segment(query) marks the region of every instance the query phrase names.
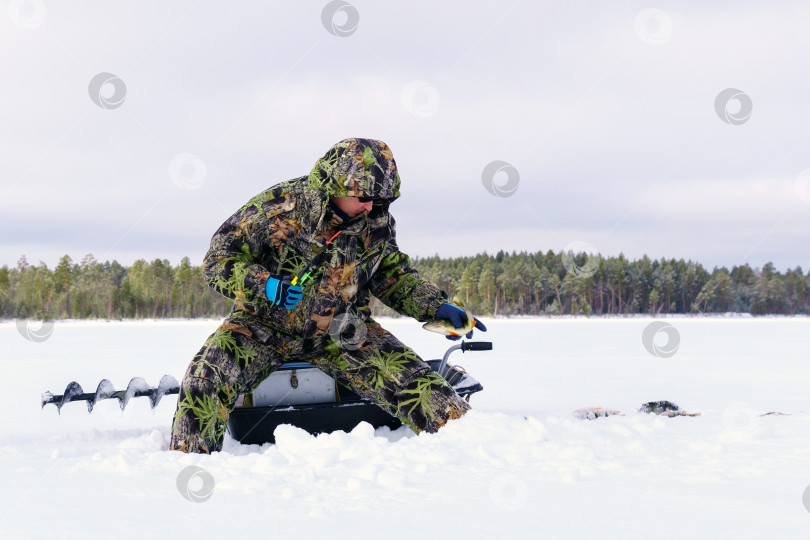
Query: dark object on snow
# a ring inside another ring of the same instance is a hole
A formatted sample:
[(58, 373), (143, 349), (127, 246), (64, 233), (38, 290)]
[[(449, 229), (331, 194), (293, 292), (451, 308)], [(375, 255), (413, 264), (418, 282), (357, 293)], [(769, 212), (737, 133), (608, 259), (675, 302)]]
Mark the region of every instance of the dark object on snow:
[(669, 411), (673, 411), (676, 412), (680, 410), (679, 406), (673, 402), (667, 401), (651, 401), (643, 404), (638, 412), (652, 413), (657, 414), (663, 414)]
[[(653, 401), (644, 403), (638, 411), (644, 413), (653, 413), (658, 415), (670, 417), (681, 416), (701, 416), (700, 412), (691, 413), (681, 410), (675, 403), (668, 401)], [(588, 407), (575, 410), (572, 414), (577, 418), (588, 420), (593, 420), (610, 416), (625, 416), (620, 410), (608, 409), (601, 407)]]
[[(250, 396), (246, 396), (243, 405), (235, 407), (228, 418), (228, 430), (233, 438), (244, 444), (275, 443), (274, 432), (279, 425), (290, 424), (301, 428), (312, 434), (325, 433), (339, 430), (350, 431), (361, 422), (367, 422), (376, 428), (386, 426), (394, 430), (402, 425), (400, 421), (370, 401), (359, 396), (310, 364), (301, 362), (282, 366), (261, 383)], [(427, 364), (435, 371), (443, 375), (459, 395), (469, 401), (471, 394), (483, 390), (483, 386), (460, 367), (446, 364), (449, 355), (456, 350), (469, 351), (493, 349), (491, 342), (464, 342), (449, 348), (442, 359), (428, 360)]]
[(681, 410), (676, 403), (668, 401), (651, 401), (643, 404), (638, 412), (651, 413), (670, 417), (679, 416), (698, 416), (702, 414), (699, 412), (695, 413), (691, 413)]
[(87, 401), (88, 412), (92, 412), (93, 408), (98, 401), (105, 399), (118, 399), (121, 410), (125, 408), (131, 398), (136, 397), (149, 397), (151, 408), (155, 408), (164, 395), (179, 394), (179, 383), (172, 375), (164, 375), (156, 388), (152, 387), (141, 377), (135, 377), (131, 379), (126, 389), (116, 391), (112, 383), (107, 379), (101, 380), (94, 393), (84, 393), (80, 384), (74, 381), (68, 384), (63, 395), (53, 395), (49, 390), (41, 395), (41, 406), (51, 403), (55, 404), (61, 415), (61, 408), (67, 403), (74, 401)]

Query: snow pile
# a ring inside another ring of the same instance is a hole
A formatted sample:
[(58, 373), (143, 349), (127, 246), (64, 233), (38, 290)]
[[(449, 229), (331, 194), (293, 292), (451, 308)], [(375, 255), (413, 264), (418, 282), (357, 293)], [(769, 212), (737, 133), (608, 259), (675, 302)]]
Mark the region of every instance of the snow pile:
[[(671, 320), (682, 336), (680, 351), (669, 361), (651, 357), (639, 342), (647, 320), (494, 320), (487, 335), (496, 345), (492, 353), (469, 353), (451, 358), (484, 383), (485, 391), (472, 397), (473, 411), (434, 434), (415, 435), (404, 427), (393, 431), (361, 424), (352, 431), (313, 436), (291, 425), (278, 428), (275, 445), (242, 445), (228, 437), (223, 452), (208, 456), (166, 452), (175, 400), (169, 395), (152, 411), (146, 398), (134, 399), (122, 413), (114, 400), (99, 402), (91, 416), (82, 402), (66, 404), (60, 416), (53, 405), (39, 411), (38, 396), (47, 389), (59, 394), (69, 380), (78, 379), (86, 388), (107, 377), (120, 389), (135, 374), (154, 385), (165, 372), (179, 378), (187, 362), (217, 322), (58, 323), (51, 339), (37, 345), (23, 340), (12, 325), (0, 325), (4, 361), (13, 381), (2, 394), (5, 431), (0, 437), (0, 468), (5, 486), (0, 512), (0, 529), (7, 538), (88, 538), (114, 531), (121, 538), (166, 537), (170, 534), (286, 538), (353, 538), (365, 534), (383, 534), (388, 538), (508, 537), (579, 538), (808, 538), (810, 515), (801, 498), (810, 481), (810, 427), (806, 319), (760, 320)], [(387, 321), (383, 324), (421, 353), (432, 350), (438, 357), (446, 344), (405, 321)], [(643, 402), (668, 398), (701, 416), (672, 418), (636, 412)], [(585, 420), (574, 416), (575, 409), (599, 405), (624, 414)]]

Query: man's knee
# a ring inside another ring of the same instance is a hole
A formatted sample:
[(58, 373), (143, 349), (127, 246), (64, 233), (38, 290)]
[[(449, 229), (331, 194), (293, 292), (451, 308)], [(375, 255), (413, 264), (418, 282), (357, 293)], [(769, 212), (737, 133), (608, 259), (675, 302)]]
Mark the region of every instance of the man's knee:
[(177, 408), (173, 422), (170, 449), (198, 453), (208, 453), (221, 450), (228, 417), (234, 405), (237, 396), (236, 389), (227, 384), (217, 385), (213, 380), (185, 375), (181, 385)]
[(435, 432), (450, 420), (460, 418), (470, 409), (470, 405), (454, 391), (448, 382), (435, 372), (431, 371), (412, 378), (406, 386), (397, 392), (397, 407), (400, 417), (413, 429), (418, 432), (422, 431)]

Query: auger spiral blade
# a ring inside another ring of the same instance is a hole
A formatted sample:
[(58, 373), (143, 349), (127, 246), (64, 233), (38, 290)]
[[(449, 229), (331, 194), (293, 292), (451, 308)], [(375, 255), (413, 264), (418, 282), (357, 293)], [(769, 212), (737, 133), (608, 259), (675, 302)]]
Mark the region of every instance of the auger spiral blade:
[(107, 378), (100, 381), (94, 393), (85, 393), (80, 384), (74, 381), (68, 384), (62, 395), (54, 395), (48, 391), (41, 395), (41, 407), (50, 403), (55, 404), (60, 414), (62, 406), (72, 401), (87, 401), (88, 412), (92, 412), (95, 405), (100, 401), (106, 399), (118, 399), (122, 412), (132, 398), (143, 397), (149, 397), (151, 409), (156, 407), (164, 396), (179, 393), (179, 384), (173, 376), (167, 374), (162, 377), (157, 387), (151, 387), (142, 377), (135, 377), (131, 379), (125, 390), (115, 390), (114, 386)]

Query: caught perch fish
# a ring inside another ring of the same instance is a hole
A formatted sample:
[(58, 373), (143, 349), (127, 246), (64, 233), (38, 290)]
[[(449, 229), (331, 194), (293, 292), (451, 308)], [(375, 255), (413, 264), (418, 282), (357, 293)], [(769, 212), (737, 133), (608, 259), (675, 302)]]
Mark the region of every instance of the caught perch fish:
[(688, 416), (692, 417), (701, 415), (701, 412), (689, 412), (680, 409), (678, 405), (669, 401), (654, 401), (645, 403), (642, 405), (638, 412), (653, 413), (658, 415), (670, 417), (681, 416)]
[(576, 418), (588, 420), (592, 420), (605, 417), (618, 415), (621, 416), (626, 416), (620, 410), (608, 409), (601, 407), (586, 407), (584, 408), (577, 409), (572, 413)]
[(441, 319), (429, 321), (423, 324), (422, 328), (426, 330), (444, 335), (457, 336), (463, 336), (472, 331), (476, 323), (476, 321), (471, 312), (465, 308), (458, 297), (454, 297), (451, 303), (464, 311), (467, 317), (465, 325), (461, 328), (455, 327), (449, 320)]

